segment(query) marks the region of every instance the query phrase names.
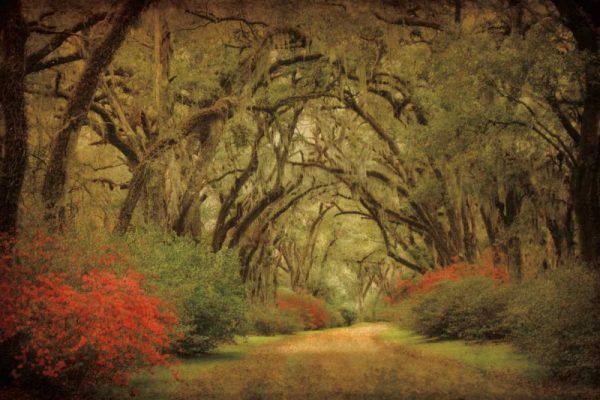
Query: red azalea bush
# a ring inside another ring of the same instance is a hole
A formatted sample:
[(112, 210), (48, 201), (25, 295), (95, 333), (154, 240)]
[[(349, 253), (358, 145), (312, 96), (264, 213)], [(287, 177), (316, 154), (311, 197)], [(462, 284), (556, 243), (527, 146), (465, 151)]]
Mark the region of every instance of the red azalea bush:
[(299, 318), (304, 325), (305, 329), (320, 329), (329, 326), (331, 319), (330, 313), (327, 309), (324, 301), (309, 295), (296, 293), (279, 293), (276, 302), (276, 307), (285, 311), (291, 311), (297, 314)]
[(431, 292), (435, 287), (441, 283), (451, 281), (458, 281), (466, 278), (475, 277), (486, 277), (498, 282), (508, 282), (509, 278), (508, 272), (503, 267), (494, 265), (484, 257), (480, 264), (475, 264), (463, 262), (457, 262), (446, 267), (430, 271), (414, 279), (401, 279), (397, 280), (392, 293), (384, 299), (389, 304), (394, 304), (414, 294), (423, 294)]
[(503, 267), (494, 265), (489, 257), (483, 257), (479, 264), (457, 262), (446, 267), (430, 271), (414, 279), (403, 279), (397, 281), (393, 292), (385, 300), (394, 312), (394, 319), (403, 325), (427, 336), (448, 339), (481, 340), (501, 340), (506, 338), (510, 330), (503, 319), (510, 296), (510, 286), (503, 284), (509, 281), (509, 275)]
[(430, 292), (413, 296), (408, 300), (402, 302), (401, 307), (409, 305), (409, 311), (404, 322), (418, 333), (431, 337), (435, 337), (443, 339), (457, 339), (481, 341), (486, 340), (503, 340), (510, 334), (510, 328), (504, 319), (511, 293), (509, 285), (500, 284), (487, 276), (471, 276), (456, 281), (448, 280), (438, 285)]
[(175, 316), (161, 299), (147, 293), (142, 286), (142, 276), (132, 271), (118, 275), (108, 270), (121, 256), (105, 252), (81, 263), (96, 264), (98, 268), (82, 271), (79, 262), (67, 271), (57, 271), (52, 262), (62, 246), (47, 236), (38, 235), (27, 243), (6, 243), (0, 262), (0, 337), (4, 374), (10, 373), (12, 380), (25, 386), (38, 385), (50, 386), (60, 391), (73, 392), (87, 391), (106, 383), (125, 385), (131, 373), (143, 367), (166, 364), (169, 358), (161, 352), (170, 345), (171, 328), (176, 322)]
[(250, 308), (247, 316), (248, 318), (249, 328), (252, 333), (260, 335), (269, 336), (284, 334), (290, 334), (304, 329), (304, 324), (298, 317), (297, 313), (291, 310), (283, 310), (273, 306), (259, 305), (255, 305)]

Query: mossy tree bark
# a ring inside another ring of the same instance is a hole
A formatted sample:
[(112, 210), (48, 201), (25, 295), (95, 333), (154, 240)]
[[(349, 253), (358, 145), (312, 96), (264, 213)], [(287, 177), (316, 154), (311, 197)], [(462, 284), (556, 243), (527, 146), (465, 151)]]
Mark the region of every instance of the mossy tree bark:
[(121, 207), (114, 232), (121, 235), (126, 233), (130, 225), (133, 214), (142, 194), (142, 189), (146, 186), (149, 175), (149, 169), (152, 162), (186, 138), (194, 135), (198, 137), (202, 150), (203, 164), (209, 161), (213, 154), (223, 128), (223, 124), (230, 115), (232, 106), (230, 101), (221, 99), (212, 106), (200, 110), (187, 120), (178, 136), (160, 140), (145, 154), (143, 159), (134, 171), (129, 191)]
[(0, 3), (0, 50), (1, 54), (0, 65), (0, 105), (4, 122), (4, 130), (0, 150), (0, 160), (1, 164), (0, 177), (0, 233), (14, 233), (17, 226), (18, 207), (27, 163), (27, 143), (28, 131), (25, 110), (25, 86), (24, 81), (26, 70), (25, 48), (28, 35), (27, 24), (22, 15), (20, 0), (7, 0)]
[(64, 208), (62, 204), (67, 176), (67, 169), (69, 158), (69, 150), (80, 129), (87, 119), (87, 115), (102, 74), (112, 60), (116, 52), (122, 44), (129, 30), (136, 21), (150, 0), (128, 0), (122, 7), (115, 18), (113, 26), (102, 42), (95, 48), (87, 61), (83, 72), (68, 103), (63, 119), (63, 126), (53, 139), (50, 158), (44, 179), (42, 191), (42, 195), (46, 208), (46, 217), (55, 227), (61, 225), (64, 221)]
[(599, 35), (600, 23), (595, 2), (581, 1), (552, 0), (556, 7), (566, 27), (570, 29), (577, 44), (578, 49), (587, 53), (587, 62), (585, 68), (583, 107), (580, 122), (579, 135), (575, 137), (577, 151), (571, 184), (571, 195), (573, 202), (575, 216), (579, 231), (579, 243), (582, 260), (596, 268), (600, 268), (600, 109), (600, 74)]

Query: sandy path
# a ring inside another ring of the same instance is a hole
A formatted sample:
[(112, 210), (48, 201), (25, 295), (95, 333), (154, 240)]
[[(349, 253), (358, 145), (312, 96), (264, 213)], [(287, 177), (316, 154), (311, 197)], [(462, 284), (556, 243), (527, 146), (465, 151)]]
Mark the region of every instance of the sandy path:
[(388, 327), (384, 324), (371, 324), (354, 327), (297, 335), (278, 343), (261, 348), (244, 359), (211, 368), (181, 388), (180, 399), (335, 399), (419, 399), (569, 399), (568, 395), (528, 383), (515, 377), (492, 374), (443, 358), (433, 357), (405, 347), (384, 342), (379, 336)]

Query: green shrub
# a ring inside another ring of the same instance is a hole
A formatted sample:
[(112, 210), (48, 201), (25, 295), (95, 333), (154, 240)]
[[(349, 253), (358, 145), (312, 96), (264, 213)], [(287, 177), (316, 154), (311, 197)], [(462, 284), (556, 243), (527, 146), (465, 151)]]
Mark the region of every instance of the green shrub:
[(160, 296), (171, 301), (176, 305), (180, 321), (179, 330), (182, 336), (180, 340), (174, 344), (174, 349), (177, 353), (187, 356), (209, 351), (220, 343), (232, 341), (235, 335), (245, 334), (247, 325), (245, 316), (247, 307), (244, 287), (239, 276), (239, 263), (237, 255), (229, 250), (215, 254), (187, 239), (150, 231), (128, 235), (126, 243), (137, 265), (144, 265), (142, 272), (151, 278)]
[(248, 321), (252, 332), (260, 335), (271, 336), (279, 334), (290, 334), (304, 329), (304, 325), (299, 316), (294, 311), (288, 310), (283, 310), (270, 306), (263, 306), (257, 305), (252, 307), (248, 315)]
[(343, 319), (346, 326), (350, 326), (356, 321), (357, 317), (357, 313), (354, 309), (347, 307), (342, 307), (338, 310), (340, 314)]
[(326, 326), (327, 328), (336, 327), (341, 327), (347, 324), (343, 316), (339, 310), (334, 306), (329, 304), (326, 304), (326, 308), (330, 316), (328, 324)]
[(506, 320), (513, 328), (512, 338), (517, 347), (548, 368), (555, 377), (566, 380), (599, 384), (600, 377), (600, 314), (598, 284), (600, 278), (597, 273), (579, 267), (549, 271), (534, 281), (520, 285), (509, 303)]
[(183, 314), (186, 318), (184, 331), (185, 335), (176, 348), (178, 352), (186, 355), (206, 352), (216, 347), (219, 343), (232, 341), (235, 335), (245, 333), (245, 316), (246, 308), (243, 287), (239, 281), (237, 263), (230, 260), (230, 256), (223, 254), (221, 260), (218, 254), (211, 266), (204, 266), (202, 273), (191, 295), (183, 304)]
[(504, 319), (504, 315), (508, 301), (508, 287), (485, 277), (472, 277), (453, 282), (445, 282), (439, 285), (429, 293), (412, 297), (413, 304), (410, 311), (413, 328), (419, 333), (429, 336), (447, 339), (482, 340), (502, 339), (507, 336), (508, 330)]

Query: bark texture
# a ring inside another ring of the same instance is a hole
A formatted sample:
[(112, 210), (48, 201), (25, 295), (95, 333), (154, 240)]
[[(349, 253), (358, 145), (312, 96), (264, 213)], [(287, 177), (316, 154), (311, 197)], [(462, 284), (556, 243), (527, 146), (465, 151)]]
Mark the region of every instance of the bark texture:
[(588, 58), (585, 69), (583, 107), (580, 123), (580, 136), (577, 144), (577, 151), (571, 186), (571, 194), (579, 235), (580, 252), (583, 261), (596, 268), (600, 268), (600, 136), (599, 132), (600, 120), (600, 73), (599, 38), (600, 18), (598, 14), (598, 2), (579, 0), (574, 1), (560, 0), (552, 0), (556, 7), (565, 26), (571, 30), (579, 50), (586, 52)]
[(16, 230), (19, 203), (27, 162), (27, 141), (28, 133), (25, 109), (24, 81), (25, 75), (25, 47), (28, 36), (27, 24), (22, 15), (20, 0), (7, 0), (0, 3), (0, 50), (1, 54), (0, 65), (0, 106), (2, 111), (4, 123), (4, 134), (0, 138), (0, 233), (12, 233)]
[(95, 48), (87, 61), (83, 72), (68, 103), (63, 119), (63, 126), (56, 135), (51, 146), (51, 154), (43, 184), (42, 193), (46, 208), (46, 218), (50, 221), (61, 223), (64, 215), (64, 208), (62, 204), (67, 176), (67, 169), (69, 158), (69, 151), (81, 127), (87, 120), (87, 115), (103, 72), (111, 62), (116, 52), (120, 47), (130, 29), (149, 2), (149, 0), (128, 0), (122, 7), (116, 16), (112, 28), (102, 42)]
[(217, 101), (211, 106), (200, 110), (187, 120), (177, 137), (169, 137), (158, 140), (146, 153), (140, 164), (134, 171), (130, 188), (120, 211), (114, 233), (121, 235), (126, 233), (130, 225), (133, 214), (142, 194), (142, 189), (146, 186), (149, 175), (149, 170), (151, 163), (185, 139), (192, 136), (197, 137), (201, 146), (202, 162), (197, 168), (201, 169), (210, 160), (219, 141), (224, 122), (231, 115), (232, 105), (229, 100), (223, 99)]

